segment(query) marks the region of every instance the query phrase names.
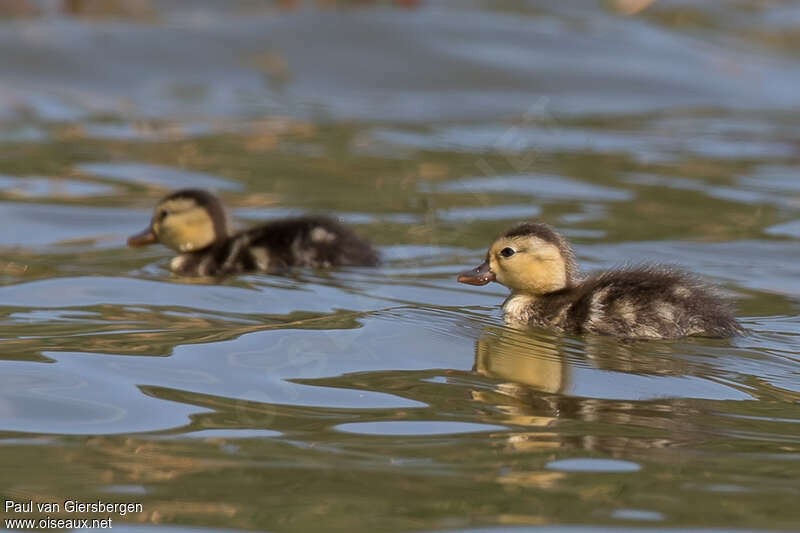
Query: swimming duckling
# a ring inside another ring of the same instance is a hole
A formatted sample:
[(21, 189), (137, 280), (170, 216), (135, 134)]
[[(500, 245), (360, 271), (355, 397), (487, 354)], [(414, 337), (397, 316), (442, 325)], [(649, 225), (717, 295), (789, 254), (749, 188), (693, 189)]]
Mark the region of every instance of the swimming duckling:
[(157, 204), (150, 225), (142, 232), (128, 239), (128, 246), (140, 246), (159, 242), (180, 253), (170, 263), (171, 270), (179, 274), (193, 276), (223, 276), (248, 271), (274, 272), (291, 267), (376, 266), (379, 262), (379, 256), (370, 243), (334, 219), (322, 216), (307, 216), (277, 220), (233, 234), (229, 230), (228, 218), (219, 198), (204, 190), (184, 189), (169, 194)]
[(504, 317), (511, 323), (544, 327), (561, 332), (590, 333), (632, 338), (676, 338), (686, 336), (730, 337), (743, 331), (726, 305), (713, 291), (691, 275), (666, 267), (645, 267), (623, 270), (613, 270), (580, 280), (572, 248), (564, 237), (545, 224), (521, 223), (510, 228), (491, 245), (485, 263), (458, 276), (458, 282), (481, 286), (495, 280), (511, 289), (511, 294), (503, 304)]

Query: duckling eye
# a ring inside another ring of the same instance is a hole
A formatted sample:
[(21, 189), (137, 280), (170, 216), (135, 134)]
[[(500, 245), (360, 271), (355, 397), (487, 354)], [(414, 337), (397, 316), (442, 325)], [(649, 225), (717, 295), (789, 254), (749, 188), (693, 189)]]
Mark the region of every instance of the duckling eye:
[(504, 257), (504, 258), (508, 258), (515, 254), (515, 250), (509, 247), (507, 247), (500, 251), (500, 255)]
[(158, 222), (162, 222), (168, 215), (168, 213), (166, 210), (162, 210), (157, 214), (156, 218)]

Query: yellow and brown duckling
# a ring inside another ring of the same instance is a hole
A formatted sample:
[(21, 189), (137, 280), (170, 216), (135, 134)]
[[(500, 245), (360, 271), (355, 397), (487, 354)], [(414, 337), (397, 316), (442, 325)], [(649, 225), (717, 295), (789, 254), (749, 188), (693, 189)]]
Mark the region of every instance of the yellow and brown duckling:
[(158, 242), (180, 253), (170, 263), (171, 271), (186, 276), (222, 276), (251, 271), (274, 272), (294, 267), (376, 266), (379, 262), (379, 255), (370, 243), (336, 220), (322, 216), (307, 216), (277, 220), (232, 234), (226, 212), (219, 198), (204, 190), (184, 189), (173, 192), (161, 200), (156, 207), (150, 225), (144, 231), (128, 239), (128, 246), (141, 246)]
[(742, 329), (723, 300), (709, 287), (690, 275), (672, 268), (654, 266), (608, 271), (580, 280), (572, 248), (564, 237), (545, 224), (522, 223), (512, 227), (493, 242), (483, 264), (458, 276), (458, 282), (481, 286), (495, 280), (512, 290), (503, 305), (504, 316), (509, 323), (543, 327), (561, 332), (602, 334), (631, 338), (677, 338), (687, 336), (728, 337), (741, 333)]

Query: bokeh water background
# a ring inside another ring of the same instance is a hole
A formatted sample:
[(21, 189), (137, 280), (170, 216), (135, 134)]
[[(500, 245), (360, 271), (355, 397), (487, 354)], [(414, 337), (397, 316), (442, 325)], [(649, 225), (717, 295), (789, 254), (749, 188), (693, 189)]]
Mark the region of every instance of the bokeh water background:
[[(482, 1), (362, 4), (120, 0), (0, 2), (0, 409), (0, 490), (5, 500), (142, 502), (144, 511), (116, 519), (115, 530), (403, 531), (534, 528), (549, 532), (748, 530), (800, 530), (800, 69), (800, 4), (787, 0), (612, 2)], [(584, 271), (646, 261), (684, 265), (725, 288), (750, 333), (734, 340), (634, 342), (510, 330), (500, 319), (501, 286), (471, 287), (455, 284), (455, 273), (479, 263), (491, 239), (511, 222), (544, 219), (572, 238)], [(288, 276), (246, 275), (216, 283), (171, 277), (166, 248), (126, 249), (124, 238), (144, 227), (154, 203), (169, 189), (197, 185), (219, 191), (241, 226), (301, 212), (334, 213), (379, 244), (386, 261), (381, 269), (299, 270)]]

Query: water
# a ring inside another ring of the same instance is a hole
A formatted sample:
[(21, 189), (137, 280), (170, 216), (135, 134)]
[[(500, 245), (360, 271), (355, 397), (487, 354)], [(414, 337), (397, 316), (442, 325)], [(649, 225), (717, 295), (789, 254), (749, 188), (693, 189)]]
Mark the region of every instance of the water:
[[(800, 299), (800, 117), (799, 11), (794, 2), (656, 2), (632, 17), (613, 10), (619, 3), (425, 2), (414, 9), (369, 5), (333, 9), (248, 2), (69, 3), (78, 12), (65, 14), (56, 2), (21, 2), (0, 25), (0, 222), (0, 469), (2, 498), (22, 502), (141, 502), (143, 511), (112, 516), (117, 530), (422, 531), (752, 531), (800, 529)], [(680, 263), (725, 288), (749, 332), (734, 340), (632, 342), (508, 329), (500, 317), (503, 288), (458, 286), (454, 274), (479, 262), (492, 238), (512, 221), (532, 218), (549, 221), (571, 237), (585, 271), (641, 262)], [(171, 255), (164, 248), (127, 249), (123, 240), (144, 226), (154, 203), (170, 188), (211, 187), (222, 195), (241, 225), (301, 212), (334, 212), (377, 243), (387, 261), (380, 269), (299, 270), (287, 276), (246, 275), (218, 283), (175, 278), (166, 270)], [(3, 518), (102, 518), (108, 514), (8, 513)]]

